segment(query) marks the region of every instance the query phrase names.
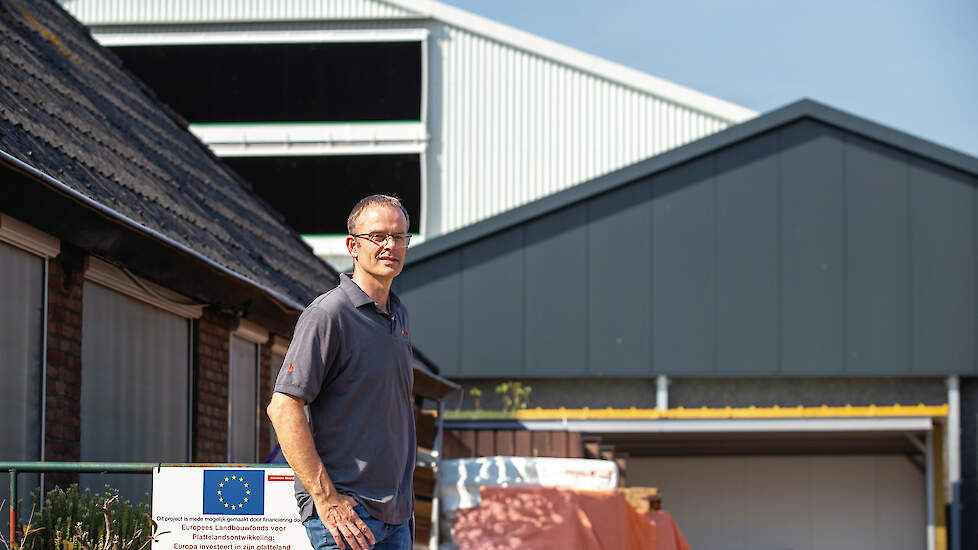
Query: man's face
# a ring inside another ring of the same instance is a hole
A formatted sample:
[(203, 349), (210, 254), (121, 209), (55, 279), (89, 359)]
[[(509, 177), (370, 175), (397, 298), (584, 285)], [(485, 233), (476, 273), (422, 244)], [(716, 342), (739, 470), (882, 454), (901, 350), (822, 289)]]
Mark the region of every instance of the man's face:
[[(401, 272), (407, 248), (406, 246), (398, 246), (391, 237), (379, 244), (366, 237), (347, 237), (347, 249), (361, 270), (381, 280), (393, 278)], [(362, 210), (357, 220), (356, 234), (368, 234), (372, 233), (404, 235), (408, 229), (406, 220), (401, 210), (394, 206), (383, 204), (371, 204)]]

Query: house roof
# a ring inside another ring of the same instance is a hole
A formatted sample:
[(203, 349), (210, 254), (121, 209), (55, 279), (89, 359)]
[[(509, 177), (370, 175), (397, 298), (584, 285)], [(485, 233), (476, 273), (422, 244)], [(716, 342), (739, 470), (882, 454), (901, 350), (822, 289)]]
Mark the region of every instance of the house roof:
[(432, 239), (412, 248), (406, 261), (407, 266), (418, 263), (507, 229), (614, 189), (750, 138), (803, 119), (809, 119), (850, 132), (931, 160), (970, 174), (978, 176), (978, 159), (965, 154), (859, 117), (809, 99), (803, 99), (761, 116), (624, 168), (444, 235)]
[(113, 54), (96, 43), (86, 29), (52, 1), (35, 2), (0, 0), (0, 162), (22, 176), (19, 184), (5, 189), (4, 211), (83, 249), (131, 267), (140, 275), (191, 296), (220, 305), (238, 305), (264, 312), (267, 316), (294, 315), (315, 296), (336, 284), (337, 273), (320, 260), (271, 207), (188, 131), (186, 122), (155, 99), (153, 93), (124, 69)]

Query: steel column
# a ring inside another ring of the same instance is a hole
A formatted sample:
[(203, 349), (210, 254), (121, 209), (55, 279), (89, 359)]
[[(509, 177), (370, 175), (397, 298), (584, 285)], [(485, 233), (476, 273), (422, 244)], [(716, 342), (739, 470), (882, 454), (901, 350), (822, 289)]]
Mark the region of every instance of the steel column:
[(959, 380), (958, 376), (953, 375), (947, 377), (948, 401), (947, 434), (947, 472), (950, 491), (950, 550), (961, 550), (961, 497), (960, 434), (960, 403)]
[(431, 518), (431, 523), (429, 535), (429, 550), (438, 550), (439, 544), (439, 508), (440, 504), (439, 493), (439, 472), (441, 460), (443, 437), (444, 405), (439, 399), (437, 407), (436, 430), (436, 435), (432, 451), (435, 460), (433, 467), (434, 473), (432, 503)]

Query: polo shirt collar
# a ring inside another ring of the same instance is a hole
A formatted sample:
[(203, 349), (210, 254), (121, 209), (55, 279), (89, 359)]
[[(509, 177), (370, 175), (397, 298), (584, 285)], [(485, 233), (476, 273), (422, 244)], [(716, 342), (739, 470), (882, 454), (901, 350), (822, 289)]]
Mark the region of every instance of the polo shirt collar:
[[(339, 289), (343, 290), (355, 308), (359, 308), (368, 304), (375, 304), (373, 300), (352, 280), (349, 274), (342, 273), (339, 277)], [(400, 304), (399, 298), (391, 291), (389, 294), (389, 308), (391, 311)]]

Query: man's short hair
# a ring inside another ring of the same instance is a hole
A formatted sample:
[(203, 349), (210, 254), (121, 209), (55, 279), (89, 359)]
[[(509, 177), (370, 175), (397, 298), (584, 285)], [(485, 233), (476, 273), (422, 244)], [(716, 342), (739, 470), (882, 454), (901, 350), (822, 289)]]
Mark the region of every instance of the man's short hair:
[(384, 205), (396, 207), (402, 212), (409, 228), (410, 226), (410, 217), (398, 198), (394, 196), (375, 194), (363, 198), (354, 206), (348, 217), (347, 223), (348, 233), (351, 235), (355, 234), (357, 221), (360, 215), (367, 206), (374, 205)]

